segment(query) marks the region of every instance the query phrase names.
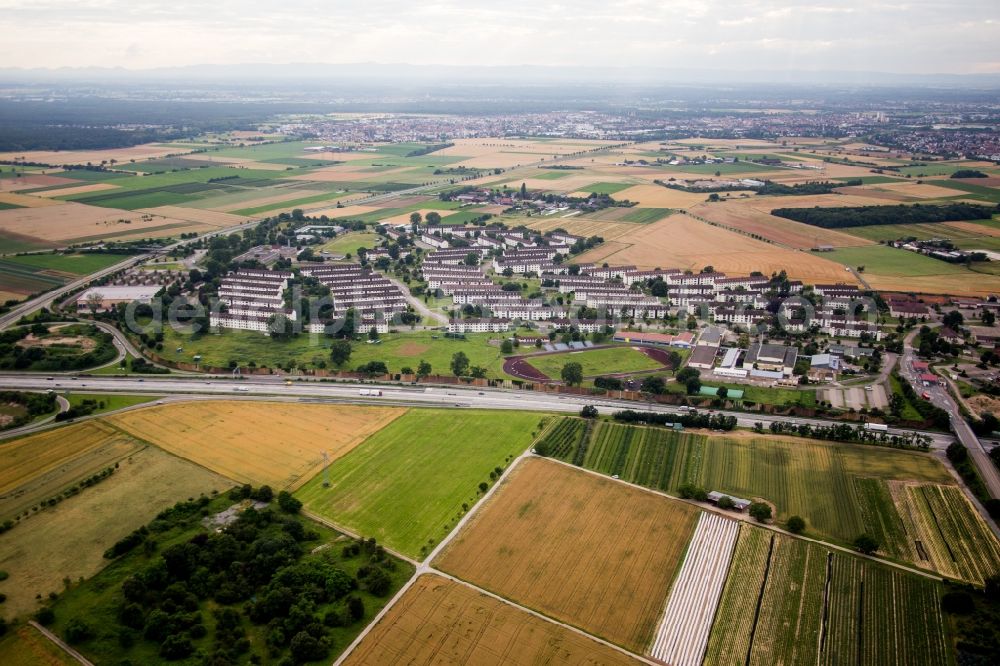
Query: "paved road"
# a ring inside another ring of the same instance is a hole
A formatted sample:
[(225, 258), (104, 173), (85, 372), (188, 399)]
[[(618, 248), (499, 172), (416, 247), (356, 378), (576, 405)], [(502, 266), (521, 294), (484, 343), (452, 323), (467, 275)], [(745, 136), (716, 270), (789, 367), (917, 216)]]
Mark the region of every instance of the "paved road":
[[(0, 374), (0, 388), (26, 390), (67, 390), (131, 394), (193, 395), (242, 398), (282, 396), (307, 401), (327, 401), (361, 403), (382, 403), (430, 407), (504, 409), (572, 413), (577, 412), (585, 405), (595, 405), (604, 413), (627, 409), (676, 414), (681, 410), (674, 406), (619, 400), (604, 397), (563, 395), (528, 391), (459, 387), (433, 387), (367, 384), (367, 388), (381, 388), (384, 396), (372, 398), (359, 396), (359, 384), (325, 382), (312, 379), (297, 381), (290, 385), (285, 385), (286, 378), (275, 376), (248, 377), (239, 381), (215, 376), (157, 376), (141, 377), (89, 376), (75, 377), (15, 374)], [(741, 427), (752, 428), (755, 422), (792, 421), (814, 425), (829, 425), (835, 421), (731, 412), (721, 412), (734, 416)], [(954, 440), (949, 434), (925, 432), (932, 440), (932, 448), (943, 449)], [(893, 434), (908, 435), (914, 431), (891, 428)]]
[(939, 384), (924, 388), (912, 364), (916, 356), (911, 342), (920, 330), (915, 328), (904, 339), (904, 349), (900, 364), (900, 373), (914, 388), (919, 393), (928, 393), (931, 403), (948, 412), (951, 418), (951, 426), (957, 438), (969, 451), (991, 496), (1000, 499), (1000, 472), (990, 458), (987, 451), (964, 419), (960, 409), (945, 386)]

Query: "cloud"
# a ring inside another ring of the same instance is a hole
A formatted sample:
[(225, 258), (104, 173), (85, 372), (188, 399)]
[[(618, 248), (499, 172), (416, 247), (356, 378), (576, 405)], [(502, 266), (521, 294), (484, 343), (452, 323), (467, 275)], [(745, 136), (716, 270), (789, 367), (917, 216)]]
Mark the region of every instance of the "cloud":
[(904, 72), (974, 72), (1000, 59), (1000, 4), (993, 0), (914, 1), (902, 3), (849, 0), (563, 0), (548, 3), (535, 0), (508, 0), (501, 4), (484, 0), (429, 0), (423, 3), (400, 0), (367, 0), (363, 3), (340, 0), (215, 0), (210, 3), (192, 0), (0, 0), (0, 34), (4, 34), (5, 66), (118, 66), (140, 68), (211, 63), (274, 62), (377, 62), (418, 64), (635, 66), (654, 65), (738, 69), (873, 69)]

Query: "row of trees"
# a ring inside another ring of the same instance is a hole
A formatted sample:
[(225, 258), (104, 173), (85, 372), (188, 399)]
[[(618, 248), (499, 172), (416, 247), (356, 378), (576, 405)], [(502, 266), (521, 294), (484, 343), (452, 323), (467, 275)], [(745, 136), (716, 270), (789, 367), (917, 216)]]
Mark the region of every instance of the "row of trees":
[(922, 204), (849, 207), (779, 208), (771, 212), (775, 215), (814, 226), (831, 229), (864, 226), (900, 224), (913, 224), (982, 219), (988, 219), (999, 210), (1000, 206), (991, 206), (962, 203)]

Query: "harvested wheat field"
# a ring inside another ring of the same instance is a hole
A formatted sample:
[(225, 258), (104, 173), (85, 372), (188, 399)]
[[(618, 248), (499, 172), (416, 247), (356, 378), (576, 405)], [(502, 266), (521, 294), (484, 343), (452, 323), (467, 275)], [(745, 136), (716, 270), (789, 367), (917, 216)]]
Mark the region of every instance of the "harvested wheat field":
[(530, 458), (523, 461), (432, 565), (453, 575), (639, 653), (649, 645), (673, 579), (693, 530), (698, 511), (690, 506), (549, 460)]
[(0, 443), (0, 520), (10, 518), (53, 496), (82, 479), (90, 476), (141, 448), (143, 443), (98, 421), (87, 421), (82, 423), (45, 431), (17, 439)]
[(144, 213), (103, 208), (77, 203), (56, 201), (31, 197), (35, 201), (45, 202), (45, 207), (0, 210), (0, 231), (10, 233), (44, 242), (81, 242), (87, 239), (109, 239), (134, 235), (153, 236), (174, 235), (188, 231), (199, 231), (209, 227), (188, 221)]
[(753, 271), (760, 271), (766, 274), (785, 270), (790, 278), (803, 280), (810, 283), (855, 282), (842, 265), (808, 252), (787, 249), (752, 239), (741, 234), (710, 225), (683, 214), (677, 214), (651, 224), (635, 226), (634, 230), (579, 256), (576, 262), (608, 262), (612, 264), (634, 264), (641, 268), (661, 267), (699, 270), (705, 266), (713, 266), (716, 270), (737, 275), (748, 275)]
[(963, 191), (935, 185), (913, 182), (899, 182), (897, 183), (886, 183), (878, 185), (878, 189), (894, 192), (915, 199), (934, 199), (948, 197), (961, 196), (967, 193)]
[(106, 418), (106, 423), (236, 481), (255, 484), (267, 484), (276, 489), (294, 489), (316, 474), (323, 465), (323, 451), (327, 452), (330, 460), (336, 460), (406, 411), (401, 408), (314, 405), (228, 401), (204, 401), (160, 406), (126, 412)]
[(568, 233), (589, 237), (596, 235), (600, 236), (608, 240), (616, 238), (635, 229), (635, 225), (628, 223), (619, 223), (578, 216), (564, 217), (554, 216), (534, 217), (525, 226), (543, 232), (556, 229), (563, 229)]
[(0, 162), (16, 160), (54, 165), (94, 163), (100, 164), (114, 160), (120, 163), (125, 163), (131, 160), (139, 161), (156, 158), (163, 157), (169, 154), (178, 155), (190, 151), (174, 145), (163, 145), (150, 143), (129, 147), (103, 150), (77, 151), (43, 151), (9, 152), (0, 153)]
[(212, 209), (224, 212), (229, 212), (261, 207), (273, 204), (277, 205), (292, 200), (325, 194), (325, 192), (318, 190), (296, 189), (288, 188), (283, 191), (272, 195), (253, 198), (242, 198), (237, 197), (221, 199), (218, 205), (214, 204), (210, 199), (205, 199), (205, 204), (210, 204)]
[(10, 204), (27, 208), (37, 208), (61, 205), (62, 202), (55, 201), (45, 198), (8, 192), (0, 192), (0, 203)]
[(0, 179), (0, 191), (14, 191), (62, 185), (68, 185), (78, 184), (81, 182), (71, 178), (54, 175), (39, 174), (33, 172), (29, 172), (17, 178), (4, 178)]
[(361, 205), (344, 206), (339, 208), (335, 207), (327, 208), (321, 210), (313, 211), (309, 213), (311, 217), (320, 217), (325, 215), (331, 218), (339, 218), (363, 215), (378, 210), (377, 207)]
[(433, 574), (425, 574), (416, 579), (413, 584), (346, 659), (344, 664), (381, 666), (385, 664), (508, 664), (521, 665), (600, 664), (609, 665), (642, 663), (618, 650), (517, 608), (467, 586)]
[(221, 228), (239, 225), (250, 220), (252, 218), (224, 212), (178, 206), (160, 206), (152, 208), (141, 209), (137, 212), (161, 216), (169, 218), (189, 221)]
[(695, 216), (701, 217), (726, 227), (757, 235), (779, 244), (799, 249), (809, 249), (821, 244), (843, 247), (873, 244), (871, 241), (841, 232), (808, 225), (771, 215), (769, 211), (774, 208), (773, 199), (759, 200), (750, 199), (723, 203), (706, 203), (690, 208), (688, 212)]
[(688, 208), (705, 202), (708, 197), (708, 193), (692, 193), (652, 184), (653, 185), (637, 185), (621, 191), (614, 195), (616, 199), (634, 201), (638, 202), (638, 207), (643, 208), (649, 207), (658, 208)]
[(180, 501), (217, 491), (224, 492), (234, 484), (218, 475), (149, 446), (117, 460), (119, 466), (111, 476), (71, 497), (24, 520), (13, 530), (0, 536), (0, 569), (7, 571), (13, 584), (6, 587), (6, 609), (15, 613), (32, 612), (39, 604), (34, 595), (39, 594), (44, 598), (50, 592), (63, 590), (63, 578), (91, 577), (108, 563), (102, 556), (106, 549), (133, 530), (149, 522), (161, 511)]

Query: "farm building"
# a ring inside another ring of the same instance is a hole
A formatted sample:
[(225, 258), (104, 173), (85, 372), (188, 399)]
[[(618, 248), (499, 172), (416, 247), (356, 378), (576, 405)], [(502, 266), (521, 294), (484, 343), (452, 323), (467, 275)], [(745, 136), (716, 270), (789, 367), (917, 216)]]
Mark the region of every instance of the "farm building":
[(134, 286), (105, 286), (95, 287), (85, 290), (77, 299), (77, 310), (91, 312), (94, 304), (100, 299), (97, 310), (106, 311), (119, 304), (126, 304), (131, 302), (150, 303), (155, 295), (163, 287), (160, 285), (138, 285)]
[(749, 500), (736, 497), (715, 491), (707, 492), (708, 501), (716, 505), (724, 497), (728, 497), (734, 503), (734, 509), (742, 512), (753, 503)]

